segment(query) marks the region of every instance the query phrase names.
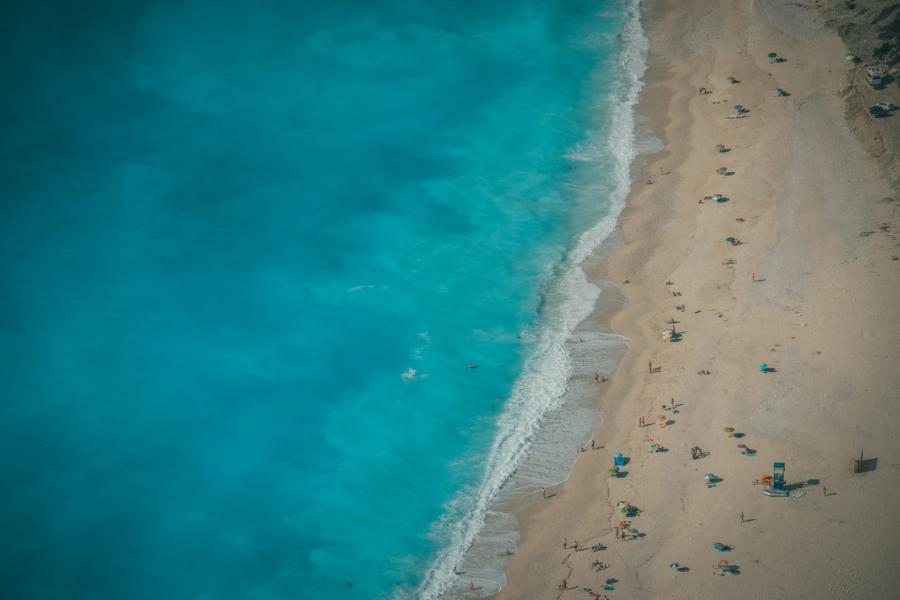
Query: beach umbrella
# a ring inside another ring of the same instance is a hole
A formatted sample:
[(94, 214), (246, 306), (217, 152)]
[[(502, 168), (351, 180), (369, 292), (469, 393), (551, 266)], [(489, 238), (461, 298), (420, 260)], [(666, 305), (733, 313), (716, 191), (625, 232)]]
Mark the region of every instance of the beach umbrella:
[(764, 373), (768, 371), (768, 367), (767, 363), (761, 363), (759, 366), (759, 370)]
[(743, 105), (739, 104), (735, 104), (733, 108), (736, 112), (742, 112), (744, 109)]
[(735, 432), (735, 428), (729, 426), (724, 428), (724, 431), (729, 434), (729, 436)]
[(744, 449), (748, 448), (747, 447), (747, 445), (743, 444), (738, 444), (737, 447)]
[(777, 56), (777, 53), (772, 52), (768, 54), (768, 58), (770, 62), (774, 62)]
[(735, 77), (731, 76), (730, 76), (726, 78), (726, 80), (733, 84), (737, 82), (737, 80)]

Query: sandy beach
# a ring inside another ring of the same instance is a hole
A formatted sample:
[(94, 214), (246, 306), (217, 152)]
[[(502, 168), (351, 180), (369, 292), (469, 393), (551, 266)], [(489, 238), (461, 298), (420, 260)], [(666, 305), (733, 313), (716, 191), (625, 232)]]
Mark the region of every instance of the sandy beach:
[[(897, 134), (897, 117), (876, 124), (858, 118), (851, 83), (859, 84), (844, 45), (812, 2), (664, 0), (645, 7), (645, 27), (651, 43), (649, 68), (638, 112), (650, 120), (665, 149), (645, 159), (620, 222), (620, 244), (607, 259), (591, 262), (591, 277), (620, 285), (629, 302), (608, 322), (612, 330), (630, 338), (630, 351), (597, 402), (605, 423), (593, 436), (600, 448), (583, 452), (567, 482), (531, 500), (519, 515), (522, 537), (499, 598), (589, 598), (589, 590), (615, 598), (900, 598), (900, 514), (896, 509), (900, 495), (900, 265), (897, 232), (900, 196), (890, 180), (892, 154), (873, 151), (869, 142)], [(791, 498), (767, 498), (754, 480), (772, 472), (775, 461), (784, 462)], [(630, 520), (633, 540), (616, 539), (622, 501), (640, 511)], [(615, 451), (629, 458), (621, 476), (609, 477)], [(869, 472), (852, 474), (851, 460), (863, 451)], [(673, 321), (681, 339), (666, 343), (660, 335)], [(719, 560), (728, 561), (732, 574), (716, 568)], [(692, 459), (693, 447), (704, 450), (704, 458)], [(615, 580), (613, 591), (602, 589), (607, 579)], [(663, 445), (665, 452), (650, 452), (651, 444)], [(707, 472), (721, 480), (708, 486)], [(702, 198), (721, 193), (725, 201)]]

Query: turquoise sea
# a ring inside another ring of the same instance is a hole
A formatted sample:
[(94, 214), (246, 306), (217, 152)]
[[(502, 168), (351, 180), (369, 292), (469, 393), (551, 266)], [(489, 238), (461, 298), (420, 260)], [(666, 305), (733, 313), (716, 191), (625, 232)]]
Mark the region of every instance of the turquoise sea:
[(643, 68), (642, 39), (633, 0), (405, 1), (345, 2), (199, 0), (136, 2), (37, 0), (6, 6), (0, 14), (3, 74), (0, 150), (0, 479), (0, 595), (7, 600), (433, 598), (463, 585), (454, 575), (498, 491), (526, 458), (545, 414), (559, 404), (571, 371), (564, 343), (599, 296), (576, 265), (611, 231), (625, 195), (634, 142), (631, 110)]

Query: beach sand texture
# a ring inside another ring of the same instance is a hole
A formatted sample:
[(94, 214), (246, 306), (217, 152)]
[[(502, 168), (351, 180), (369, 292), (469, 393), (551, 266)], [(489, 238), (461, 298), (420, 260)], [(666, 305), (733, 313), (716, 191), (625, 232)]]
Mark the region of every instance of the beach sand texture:
[[(607, 578), (617, 579), (609, 598), (899, 598), (900, 594), (900, 322), (898, 316), (900, 195), (890, 186), (882, 163), (870, 156), (848, 127), (841, 90), (850, 78), (845, 46), (808, 2), (667, 0), (644, 9), (652, 53), (639, 112), (648, 117), (666, 148), (645, 160), (620, 223), (621, 245), (590, 275), (621, 284), (629, 303), (611, 318), (611, 329), (631, 339), (630, 350), (599, 402), (605, 422), (594, 438), (605, 447), (583, 453), (568, 480), (543, 499), (539, 491), (519, 515), (523, 536), (500, 598), (588, 598), (585, 587), (600, 593)], [(773, 461), (784, 461), (796, 498), (769, 498), (753, 480), (772, 471)], [(630, 523), (644, 537), (618, 541), (612, 526), (624, 517), (615, 509), (621, 499), (642, 511)], [(850, 462), (862, 450), (878, 463), (870, 473), (851, 474)], [(607, 475), (615, 450), (630, 458), (624, 478)], [(674, 317), (682, 340), (665, 344), (659, 335)], [(714, 567), (723, 558), (739, 569), (740, 575), (724, 574)], [(751, 110), (740, 119), (729, 119), (736, 103)], [(697, 201), (716, 192), (728, 197), (728, 202)], [(723, 478), (714, 488), (706, 487), (706, 472)], [(694, 445), (710, 453), (703, 459), (690, 458)], [(650, 443), (661, 443), (668, 452), (650, 453)], [(742, 455), (739, 443), (756, 450), (755, 456)], [(770, 63), (769, 52), (777, 52), (786, 62)], [(732, 547), (727, 553), (712, 550), (716, 542)], [(660, 408), (674, 398), (678, 413)], [(732, 150), (720, 155), (714, 148), (720, 142)], [(743, 437), (729, 437), (725, 427), (734, 427)], [(743, 242), (735, 247), (724, 242), (729, 235)], [(596, 560), (609, 564), (606, 570), (594, 571)], [(759, 363), (767, 363), (774, 371), (761, 374)], [(776, 96), (774, 88), (785, 88), (791, 96)], [(669, 567), (674, 561), (690, 570), (682, 572)], [(723, 165), (734, 175), (716, 174)]]

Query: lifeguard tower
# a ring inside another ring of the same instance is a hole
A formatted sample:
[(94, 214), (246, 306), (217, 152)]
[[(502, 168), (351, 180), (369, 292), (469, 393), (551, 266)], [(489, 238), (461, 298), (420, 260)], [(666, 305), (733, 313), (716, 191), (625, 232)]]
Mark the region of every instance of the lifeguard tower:
[(789, 496), (789, 492), (786, 486), (785, 479), (785, 463), (781, 462), (775, 462), (773, 466), (773, 471), (772, 484), (763, 490), (763, 493), (768, 496), (777, 497), (785, 497)]

